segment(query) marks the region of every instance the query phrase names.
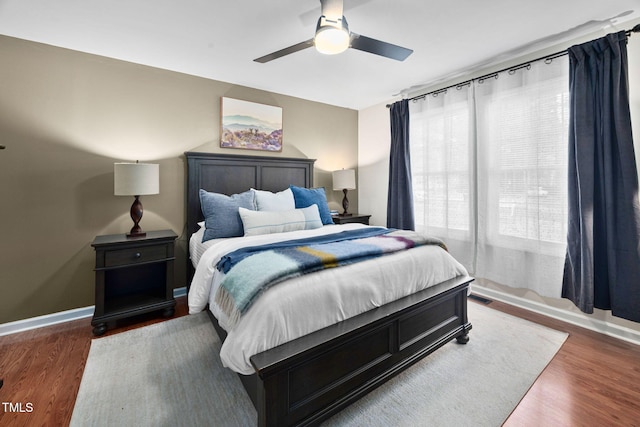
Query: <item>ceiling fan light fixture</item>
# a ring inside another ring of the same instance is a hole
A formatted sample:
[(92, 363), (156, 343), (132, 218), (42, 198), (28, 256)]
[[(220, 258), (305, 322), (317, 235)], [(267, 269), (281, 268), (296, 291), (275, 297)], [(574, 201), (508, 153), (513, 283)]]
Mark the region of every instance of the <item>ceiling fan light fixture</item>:
[(314, 40), (314, 44), (317, 50), (324, 54), (337, 54), (345, 51), (350, 46), (350, 35), (347, 23), (344, 17), (336, 22), (326, 20), (324, 17), (321, 17), (318, 23)]

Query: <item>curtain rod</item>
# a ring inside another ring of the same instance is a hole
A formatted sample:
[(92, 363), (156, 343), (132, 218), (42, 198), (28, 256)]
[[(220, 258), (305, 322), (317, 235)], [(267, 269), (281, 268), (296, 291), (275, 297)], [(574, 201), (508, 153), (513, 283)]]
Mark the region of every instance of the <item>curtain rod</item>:
[[(513, 66), (509, 67), (474, 78), (433, 91), (415, 96), (406, 99), (410, 101), (421, 99), (429, 95), (433, 95), (445, 92), (449, 89), (455, 87), (462, 87), (470, 84), (474, 81), (478, 81), (481, 82), (487, 79), (495, 77), (499, 74), (506, 71), (510, 72), (514, 72), (520, 69), (530, 67), (530, 64), (534, 62), (543, 61), (549, 63), (554, 59), (564, 56), (568, 54), (568, 49), (559, 52), (535, 59)], [(640, 24), (636, 24), (632, 29), (625, 31), (627, 38), (633, 33), (640, 32)], [(390, 108), (393, 104), (387, 104), (386, 107)]]

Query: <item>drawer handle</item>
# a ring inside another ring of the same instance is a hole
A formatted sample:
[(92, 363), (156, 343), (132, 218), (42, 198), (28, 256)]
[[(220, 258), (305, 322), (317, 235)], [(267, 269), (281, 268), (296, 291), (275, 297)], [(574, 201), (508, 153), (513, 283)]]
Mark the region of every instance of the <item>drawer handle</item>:
[(142, 254), (140, 252), (136, 252), (138, 253), (135, 253), (134, 257), (137, 258), (141, 258)]

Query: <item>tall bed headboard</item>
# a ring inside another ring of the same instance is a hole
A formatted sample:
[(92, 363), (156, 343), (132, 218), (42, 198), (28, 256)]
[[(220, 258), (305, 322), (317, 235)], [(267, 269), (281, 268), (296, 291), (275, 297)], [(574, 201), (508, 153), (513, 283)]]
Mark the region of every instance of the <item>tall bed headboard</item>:
[[(187, 187), (186, 191), (187, 215), (187, 239), (197, 230), (197, 223), (203, 220), (200, 204), (199, 190), (203, 189), (207, 191), (230, 195), (243, 192), (251, 188), (276, 192), (288, 188), (290, 184), (302, 187), (313, 187), (314, 159), (254, 156), (193, 152), (185, 152), (187, 163)], [(187, 256), (187, 271), (192, 272), (191, 262)], [(189, 275), (187, 284), (188, 286), (191, 280)]]

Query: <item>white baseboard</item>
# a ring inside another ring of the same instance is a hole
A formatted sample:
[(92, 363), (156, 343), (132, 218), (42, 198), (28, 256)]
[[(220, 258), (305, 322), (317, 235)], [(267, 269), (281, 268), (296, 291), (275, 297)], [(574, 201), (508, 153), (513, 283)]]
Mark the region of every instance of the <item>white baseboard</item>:
[[(581, 314), (571, 312), (534, 301), (512, 295), (496, 290), (473, 284), (472, 292), (477, 295), (510, 304), (527, 310), (582, 327), (638, 345), (640, 345), (640, 332), (621, 326), (613, 324)], [(93, 316), (94, 306), (89, 306), (12, 322), (0, 324), (0, 336), (7, 335), (66, 322)], [(174, 297), (186, 296), (186, 287), (174, 288)]]
[(629, 342), (633, 344), (640, 345), (640, 332), (626, 327), (614, 324), (590, 317), (586, 314), (576, 313), (554, 307), (538, 302), (516, 296), (497, 290), (487, 288), (474, 283), (471, 290), (475, 294), (487, 298), (496, 300), (521, 308), (578, 326), (613, 337)]
[[(12, 334), (57, 324), (89, 317), (93, 316), (94, 310), (94, 306), (89, 306), (50, 314), (17, 321), (0, 324), (0, 336)], [(186, 287), (175, 288), (173, 293), (176, 298), (186, 295)]]

